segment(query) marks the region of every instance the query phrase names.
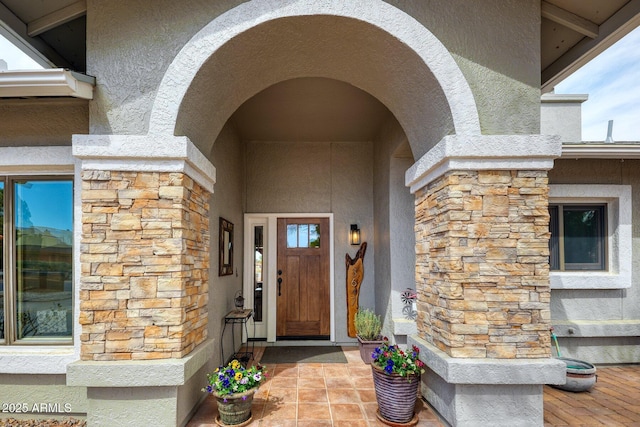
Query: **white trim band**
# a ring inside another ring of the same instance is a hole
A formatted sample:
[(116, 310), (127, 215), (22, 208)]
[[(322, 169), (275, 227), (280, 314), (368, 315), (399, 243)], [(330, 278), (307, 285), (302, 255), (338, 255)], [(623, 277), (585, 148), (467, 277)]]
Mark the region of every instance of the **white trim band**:
[(42, 146), (38, 147), (0, 147), (0, 175), (5, 174), (26, 174), (49, 173), (61, 173), (72, 174), (74, 170), (74, 166), (75, 160), (72, 155), (72, 151), (70, 146)]
[(541, 95), (541, 103), (582, 103), (588, 100), (589, 94), (561, 94), (549, 93), (545, 93)]
[(79, 346), (75, 347), (70, 345), (68, 346), (9, 346), (0, 348), (0, 374), (65, 374), (69, 364), (79, 359)]
[(592, 337), (605, 338), (634, 337), (640, 336), (640, 320), (633, 319), (627, 320), (599, 320), (553, 320), (554, 332), (558, 337), (588, 338)]

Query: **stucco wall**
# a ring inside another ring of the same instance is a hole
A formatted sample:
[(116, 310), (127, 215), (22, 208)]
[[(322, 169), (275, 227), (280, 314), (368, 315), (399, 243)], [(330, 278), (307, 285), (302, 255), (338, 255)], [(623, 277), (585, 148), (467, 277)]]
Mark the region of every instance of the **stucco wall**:
[[(392, 321), (390, 292), (391, 294), (391, 258), (390, 235), (390, 185), (389, 187), (391, 153), (394, 145), (400, 143), (397, 139), (401, 138), (401, 129), (398, 133), (399, 124), (392, 118), (385, 123), (375, 141), (374, 164), (374, 200), (375, 220), (376, 258), (375, 273), (376, 299), (375, 312), (383, 317), (383, 336), (392, 337), (393, 326)], [(395, 135), (397, 140), (392, 140)]]
[(0, 146), (41, 146), (48, 145), (71, 146), (71, 134), (78, 134), (87, 133), (89, 128), (89, 112), (88, 101), (73, 99), (2, 99), (0, 103)]
[[(244, 191), (243, 176), (243, 144), (231, 126), (227, 126), (222, 131), (213, 147), (211, 159), (216, 169), (217, 178), (210, 204), (211, 244), (211, 263), (209, 297), (209, 337), (214, 339), (218, 344), (224, 321), (224, 315), (234, 308), (234, 299), (236, 292), (242, 290), (243, 270), (243, 237), (244, 233), (243, 218), (243, 195)], [(234, 248), (233, 257), (234, 271), (232, 275), (219, 276), (219, 217), (223, 217), (234, 224), (234, 236), (233, 240)], [(224, 347), (225, 359), (230, 357), (232, 353), (232, 341), (231, 328), (225, 335)], [(236, 348), (241, 344), (239, 328), (236, 327)], [(212, 355), (213, 362), (219, 364), (220, 353)]]
[[(391, 188), (390, 207), (390, 240), (392, 252), (391, 256), (392, 298), (392, 313), (394, 320), (395, 334), (405, 334), (415, 332), (415, 321), (409, 319), (403, 311), (405, 305), (402, 300), (402, 293), (409, 288), (415, 290), (416, 286), (415, 267), (416, 263), (415, 248), (415, 197), (404, 184), (404, 173), (413, 163), (413, 158), (394, 155), (391, 161), (391, 179), (389, 184)], [(406, 324), (400, 320), (407, 320)], [(412, 309), (416, 307), (412, 303)]]
[[(87, 413), (86, 387), (66, 387), (66, 375), (0, 375), (0, 403), (5, 404), (20, 404), (20, 409), (0, 408), (6, 413), (0, 414), (0, 419), (12, 417), (23, 418), (49, 419), (55, 417), (73, 416), (80, 417)], [(23, 415), (23, 408), (25, 404), (28, 409), (27, 414)]]
[(334, 213), (334, 237), (335, 253), (334, 266), (336, 342), (353, 341), (347, 336), (346, 319), (346, 277), (345, 254), (355, 255), (357, 248), (348, 244), (348, 232), (350, 224), (357, 223), (361, 230), (361, 241), (369, 243), (364, 261), (364, 278), (360, 291), (360, 306), (373, 308), (375, 303), (375, 281), (374, 260), (376, 248), (374, 242), (373, 199), (372, 143), (362, 142), (325, 143), (319, 142), (248, 142), (246, 150), (246, 205), (248, 213)]
[[(210, 2), (199, 0), (184, 0), (179, 4), (166, 0), (153, 2), (120, 0), (107, 2), (89, 0), (87, 18), (87, 72), (97, 78), (95, 101), (91, 105), (91, 133), (119, 133), (130, 134), (146, 132), (152, 102), (159, 84), (169, 64), (183, 45), (201, 28), (225, 11), (241, 3), (233, 0)], [(402, 1), (394, 0), (389, 2), (411, 15), (424, 25), (450, 50), (469, 83), (480, 112), (481, 125), (484, 133), (536, 133), (539, 127), (539, 1), (488, 0), (474, 8), (463, 0), (444, 2)], [(424, 141), (430, 145), (437, 141)]]
[(456, 0), (444, 2), (416, 0), (412, 1), (388, 0), (388, 2), (410, 14), (429, 29), (450, 51), (471, 87), (478, 109), (483, 134), (526, 134), (539, 132), (540, 66), (539, 42), (540, 38), (540, 2), (533, 0), (493, 0), (471, 3), (466, 0)]
[[(396, 321), (403, 318), (400, 293), (407, 288), (415, 288), (415, 251), (414, 226), (415, 218), (414, 197), (404, 183), (404, 174), (413, 163), (413, 159), (406, 143), (406, 136), (397, 121), (391, 116), (383, 126), (375, 142), (374, 169), (374, 199), (376, 244), (376, 311), (383, 316), (383, 335), (404, 341), (406, 332), (398, 330), (399, 326)], [(416, 325), (414, 321), (406, 324)]]
[(640, 269), (640, 160), (567, 160), (556, 160), (554, 168), (549, 174), (550, 184), (607, 184), (632, 186), (632, 280), (631, 287), (627, 289), (561, 289), (552, 290), (551, 301), (551, 312), (552, 322), (555, 326), (563, 356), (580, 358), (595, 363), (640, 362), (640, 281), (637, 273)]
[(576, 143), (582, 141), (582, 118), (581, 105), (588, 99), (587, 95), (544, 94), (541, 98), (541, 112), (540, 119), (541, 123), (540, 132), (545, 135), (560, 135), (563, 142), (572, 142)]
[(218, 1), (188, 0), (177, 2), (166, 0), (155, 1), (151, 3), (145, 0), (119, 0), (106, 2), (99, 0), (87, 0), (87, 74), (96, 77), (97, 83), (91, 108), (91, 134), (137, 134), (146, 133), (150, 111), (156, 90), (168, 66), (181, 47), (204, 25), (228, 9), (243, 2), (239, 0), (222, 0)]

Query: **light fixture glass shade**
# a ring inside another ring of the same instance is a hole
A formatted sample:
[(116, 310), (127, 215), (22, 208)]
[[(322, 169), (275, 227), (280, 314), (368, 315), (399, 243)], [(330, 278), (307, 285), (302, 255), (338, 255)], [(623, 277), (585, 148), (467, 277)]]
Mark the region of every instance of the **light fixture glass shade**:
[(349, 238), (351, 246), (352, 245), (359, 245), (360, 243), (360, 230), (357, 225), (358, 224), (351, 224), (350, 229)]

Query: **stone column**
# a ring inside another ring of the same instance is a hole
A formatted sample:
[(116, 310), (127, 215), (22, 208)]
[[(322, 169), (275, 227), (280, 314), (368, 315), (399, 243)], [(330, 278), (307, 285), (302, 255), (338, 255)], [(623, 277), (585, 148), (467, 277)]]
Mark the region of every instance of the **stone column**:
[(80, 299), (82, 333), (81, 360), (122, 360), (182, 358), (206, 339), (209, 259), (209, 192), (183, 172), (165, 172), (82, 170), (82, 221)]
[(417, 323), (418, 335), (451, 357), (508, 359), (550, 357), (549, 265), (548, 190), (546, 171), (481, 171), (449, 171), (416, 193), (417, 263), (421, 272), (418, 294), (419, 313)]
[(551, 359), (550, 343), (549, 228), (547, 170), (553, 166), (553, 158), (559, 155), (560, 143), (552, 138), (532, 136), (503, 136), (447, 137), (412, 167), (407, 175), (416, 199), (416, 287), (418, 294), (418, 334), (409, 340), (423, 349), (422, 354), (429, 369), (424, 378), (423, 392), (432, 405), (454, 426), (477, 425), (483, 421), (492, 425), (543, 425), (542, 384), (564, 382), (564, 364)]
[(170, 136), (74, 135), (73, 154), (79, 161), (76, 167), (76, 191), (81, 192), (81, 227), (79, 238), (79, 285), (80, 361), (69, 364), (67, 372), (67, 385), (87, 387), (88, 419), (90, 425), (115, 425), (122, 416), (131, 425), (175, 426), (183, 423), (198, 400), (208, 361), (214, 351), (213, 340), (207, 338), (210, 238), (209, 201), (215, 179), (215, 169), (187, 138)]

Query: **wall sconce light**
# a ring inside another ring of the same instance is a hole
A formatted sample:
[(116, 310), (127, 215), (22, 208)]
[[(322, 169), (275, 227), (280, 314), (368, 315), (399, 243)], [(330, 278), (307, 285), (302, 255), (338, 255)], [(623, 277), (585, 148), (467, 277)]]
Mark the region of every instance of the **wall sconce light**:
[(350, 228), (349, 239), (351, 245), (360, 245), (360, 230), (357, 225), (358, 224), (351, 224)]

